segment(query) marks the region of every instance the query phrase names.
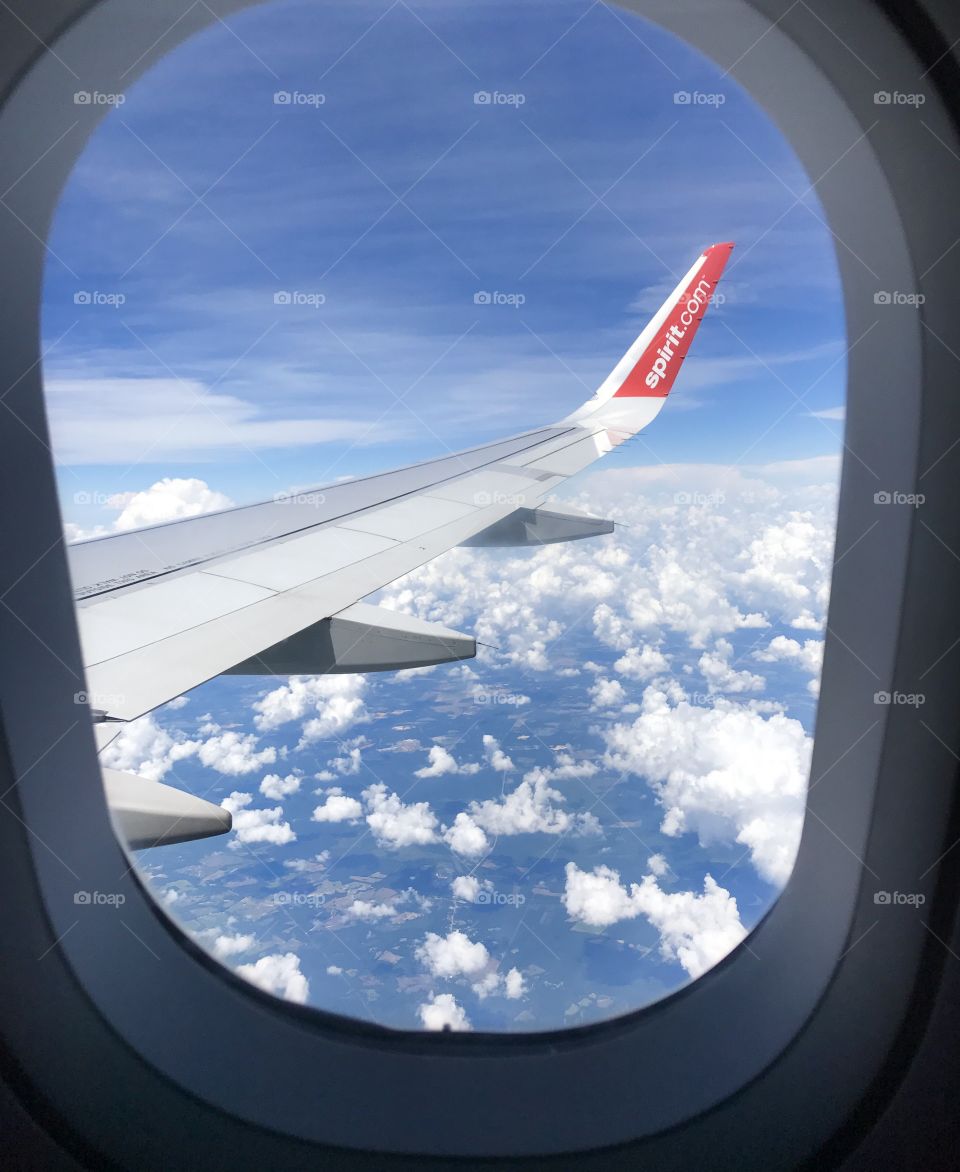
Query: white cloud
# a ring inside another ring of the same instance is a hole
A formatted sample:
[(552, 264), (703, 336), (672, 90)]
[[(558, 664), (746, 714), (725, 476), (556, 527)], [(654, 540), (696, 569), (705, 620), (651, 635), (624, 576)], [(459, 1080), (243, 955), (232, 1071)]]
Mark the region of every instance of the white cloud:
[(340, 966), (332, 965), (328, 965), (325, 972), (329, 975), (336, 976), (342, 975), (343, 970)]
[(213, 942), (213, 953), (219, 959), (224, 959), (249, 950), (255, 946), (256, 938), (250, 934), (235, 933), (231, 935), (225, 934), (218, 935)]
[[(118, 511), (110, 527), (98, 525), (88, 530), (73, 522), (66, 522), (65, 530), (68, 541), (77, 541), (113, 532), (124, 531), (231, 507), (234, 503), (228, 496), (210, 488), (205, 481), (198, 479), (163, 478), (145, 490), (117, 493), (106, 497), (103, 508)], [(171, 701), (168, 707), (183, 707), (188, 701), (184, 696)]]
[(182, 734), (170, 732), (159, 726), (154, 716), (149, 714), (124, 725), (118, 736), (105, 747), (101, 754), (101, 762), (105, 767), (136, 774), (153, 781), (160, 781), (177, 761), (196, 754), (200, 746), (200, 741), (186, 739)]
[(592, 872), (582, 871), (571, 861), (566, 867), (566, 880), (563, 903), (571, 919), (595, 927), (606, 927), (625, 919), (635, 918), (640, 912), (640, 906), (634, 895), (638, 885), (633, 884), (633, 892), (627, 890), (620, 882), (619, 873), (604, 865), (596, 866)]
[(696, 833), (702, 845), (732, 839), (749, 848), (753, 865), (764, 879), (782, 886), (791, 871), (801, 832), (812, 742), (799, 722), (778, 712), (766, 716), (748, 707), (721, 700), (713, 708), (695, 707), (682, 699), (672, 704), (665, 693), (649, 685), (644, 695), (642, 712), (632, 724), (618, 724), (604, 731), (607, 748), (605, 760), (611, 767), (643, 777), (651, 787), (664, 811), (661, 831), (671, 836), (686, 832)]
[(709, 875), (705, 876), (703, 893), (687, 892), (666, 893), (658, 885), (653, 875), (646, 875), (640, 884), (622, 885), (618, 872), (600, 864), (591, 873), (581, 870), (572, 861), (566, 865), (566, 880), (563, 903), (571, 919), (595, 927), (604, 927), (642, 915), (659, 931), (661, 956), (665, 959), (678, 961), (691, 977), (697, 977), (720, 960), (745, 937), (746, 931), (740, 921), (736, 900)]
[(492, 735), (484, 734), (482, 739), (486, 763), (497, 772), (505, 772), (514, 771), (516, 767), (511, 759), (501, 748), (498, 741)]
[(436, 995), (431, 991), (428, 1001), (418, 1006), (418, 1012), (421, 1022), (425, 1029), (438, 1031), (448, 1029), (455, 1031), (469, 1031), (472, 1027), (464, 1008), (459, 1005), (452, 994), (444, 993)]
[(808, 690), (814, 695), (819, 695), (819, 679), (823, 661), (824, 641), (816, 639), (806, 639), (802, 645), (797, 641), (783, 636), (776, 636), (765, 649), (754, 651), (754, 658), (761, 662), (775, 662), (782, 661), (796, 663), (800, 669), (815, 677), (808, 682)]
[(254, 963), (241, 965), (235, 970), (238, 974), (267, 992), (280, 996), (289, 1001), (302, 1004), (307, 1001), (309, 994), (309, 982), (300, 969), (300, 958), (292, 952), (282, 954), (273, 954), (262, 957)]
[(368, 812), (366, 820), (379, 845), (394, 848), (432, 843), (438, 840), (437, 827), (439, 822), (426, 802), (404, 804), (396, 793), (388, 793), (386, 785), (378, 783), (363, 790), (362, 795)]
[(484, 832), (466, 812), (461, 812), (456, 815), (454, 823), (443, 831), (443, 839), (455, 853), (468, 857), (474, 857), (484, 854), (489, 848), (489, 842)]
[(264, 796), (272, 800), (280, 800), (299, 791), (301, 779), (298, 775), (292, 773), (283, 778), (276, 774), (269, 774), (261, 781), (259, 789)]
[(360, 920), (374, 921), (392, 916), (396, 910), (395, 906), (387, 903), (376, 903), (372, 901), (354, 900), (347, 910), (347, 915)]
[(359, 774), (362, 764), (362, 744), (356, 743), (347, 748), (346, 755), (333, 758), (328, 763), (332, 769), (342, 776), (351, 776)]
[(581, 833), (594, 833), (599, 829), (596, 819), (590, 814), (573, 815), (559, 806), (565, 800), (562, 794), (548, 785), (549, 770), (535, 769), (526, 774), (517, 788), (499, 798), (470, 803), (466, 811), (459, 813), (453, 825), (444, 831), (444, 839), (456, 853), (468, 856), (478, 856), (488, 849), (488, 836), (510, 836), (525, 833), (561, 834), (571, 830)]
[(473, 942), (462, 931), (454, 930), (443, 937), (428, 931), (424, 940), (416, 948), (415, 955), (434, 977), (451, 978), (460, 976), (475, 977), (489, 968), (491, 958), (483, 942)]
[(640, 648), (630, 646), (614, 664), (614, 670), (632, 679), (646, 681), (657, 675), (669, 671), (670, 661), (667, 656), (649, 644), (645, 644)]
[(625, 701), (626, 695), (622, 686), (618, 680), (599, 677), (589, 691), (592, 701), (591, 707), (598, 708), (621, 707)]
[(262, 418), (258, 404), (207, 386), (199, 380), (167, 378), (52, 378), (44, 382), (54, 450), (60, 464), (113, 464), (118, 458), (141, 461), (148, 456), (152, 462), (193, 462), (203, 456), (211, 458), (226, 450), (252, 450), (303, 447), (336, 442), (373, 443), (394, 437), (397, 432), (357, 420), (313, 417), (282, 419)]
[(317, 822), (336, 823), (347, 821), (357, 821), (363, 814), (363, 807), (357, 799), (340, 794), (332, 794), (327, 796), (323, 804), (317, 806), (313, 811), (312, 820)]
[(507, 974), (504, 981), (505, 987), (505, 996), (509, 999), (518, 999), (523, 996), (525, 989), (524, 980), (521, 972), (516, 968), (512, 968)]
[(708, 685), (708, 689), (711, 694), (720, 693), (741, 693), (763, 691), (766, 681), (760, 676), (745, 670), (738, 671), (729, 663), (734, 650), (728, 639), (717, 639), (713, 653), (705, 651), (697, 663), (701, 672)]
[(670, 869), (664, 854), (657, 853), (649, 857), (647, 861), (647, 867), (650, 873), (657, 877), (662, 877), (668, 873)]
[(273, 808), (247, 809), (253, 799), (253, 794), (234, 791), (229, 797), (222, 800), (220, 805), (230, 812), (233, 818), (233, 833), (236, 837), (229, 842), (232, 848), (240, 844), (264, 842), (276, 845), (282, 845), (296, 840), (296, 835), (289, 823), (283, 820), (283, 807), (279, 806)]
[(258, 730), (266, 731), (313, 714), (303, 725), (299, 747), (333, 736), (341, 737), (355, 724), (367, 718), (363, 694), (366, 687), (366, 676), (349, 674), (345, 675), (292, 676), (287, 683), (269, 692), (254, 703), (255, 716), (254, 723)]
[(415, 776), (422, 778), (435, 777), (450, 774), (460, 774), (471, 775), (477, 773), (480, 768), (478, 764), (459, 764), (448, 750), (439, 745), (435, 745), (430, 748), (428, 755), (429, 764), (415, 772)]
[(673, 632), (702, 652), (716, 639), (745, 628), (759, 629), (781, 620), (800, 626), (823, 619), (827, 597), (839, 460), (829, 457), (744, 468), (714, 465), (679, 465), (605, 470), (590, 474), (574, 503), (596, 514), (610, 515), (628, 524), (611, 536), (592, 542), (554, 544), (516, 556), (457, 549), (402, 578), (380, 600), (400, 610), (455, 627), (469, 625), (483, 643), (502, 649), (481, 648), (481, 658), (546, 671), (558, 636), (586, 611), (592, 614), (596, 638), (622, 653), (615, 669), (622, 675), (647, 680), (665, 669), (650, 641)]
[(454, 897), (469, 902), (476, 902), (481, 886), (479, 880), (473, 876), (456, 876), (450, 885)]
[(210, 731), (214, 734), (198, 745), (197, 754), (202, 764), (219, 772), (231, 776), (248, 774), (276, 761), (277, 751), (272, 745), (257, 751), (258, 738), (252, 733), (243, 734), (232, 730), (223, 731), (216, 723), (204, 725), (202, 732)]
[(205, 481), (195, 478), (185, 479), (168, 477), (157, 481), (146, 490), (117, 494), (107, 499), (107, 506), (122, 510), (112, 525), (115, 530), (124, 531), (232, 507), (234, 502), (224, 494), (211, 489)]

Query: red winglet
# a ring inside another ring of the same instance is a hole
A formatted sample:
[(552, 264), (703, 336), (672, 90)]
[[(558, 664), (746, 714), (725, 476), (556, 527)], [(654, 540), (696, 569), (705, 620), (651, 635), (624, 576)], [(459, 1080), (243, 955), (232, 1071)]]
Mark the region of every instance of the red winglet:
[(731, 241), (712, 245), (705, 250), (700, 264), (687, 284), (674, 301), (665, 319), (633, 368), (613, 397), (642, 397), (665, 398), (668, 394), (709, 304), (734, 245)]

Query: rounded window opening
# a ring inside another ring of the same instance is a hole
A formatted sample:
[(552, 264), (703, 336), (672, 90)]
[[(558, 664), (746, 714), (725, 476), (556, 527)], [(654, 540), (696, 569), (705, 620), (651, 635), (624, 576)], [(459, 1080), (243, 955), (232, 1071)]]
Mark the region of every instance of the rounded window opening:
[[(563, 3), (541, 6), (274, 3), (239, 13), (176, 48), (125, 94), (79, 93), (77, 102), (111, 106), (64, 191), (51, 237), (44, 296), (45, 382), (89, 679), (88, 697), (118, 828), (140, 849), (129, 811), (170, 801), (170, 842), (134, 853), (141, 876), (179, 926), (243, 978), (288, 999), (397, 1028), (539, 1031), (599, 1021), (650, 1005), (708, 970), (749, 935), (788, 880), (802, 827), (829, 582), (843, 423), (845, 335), (834, 248), (812, 185), (780, 133), (730, 78), (680, 40), (616, 6)], [(647, 381), (600, 429), (596, 463), (564, 459), (578, 407), (630, 377), (620, 360), (653, 319)], [(135, 661), (110, 665), (200, 627), (209, 632), (150, 674), (158, 696), (187, 660), (198, 685), (137, 709)], [(683, 277), (716, 242), (735, 242), (719, 284), (693, 311)], [(290, 551), (319, 522), (339, 530), (337, 548)], [(331, 580), (304, 599), (302, 558), (317, 557)], [(370, 586), (369, 565), (403, 545), (408, 560)], [(314, 635), (291, 645), (287, 606)], [(390, 529), (355, 513), (391, 503)], [(489, 456), (454, 455), (534, 431)], [(382, 493), (377, 472), (419, 465)], [(525, 443), (553, 444), (530, 475)], [(201, 537), (185, 519), (216, 515)], [(495, 459), (495, 477), (463, 480)], [(635, 427), (644, 403), (663, 409)]]

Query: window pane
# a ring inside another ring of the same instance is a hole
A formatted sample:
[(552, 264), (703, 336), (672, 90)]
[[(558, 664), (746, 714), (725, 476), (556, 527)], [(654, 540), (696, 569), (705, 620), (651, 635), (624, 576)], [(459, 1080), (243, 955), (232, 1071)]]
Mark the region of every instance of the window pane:
[(68, 538), (77, 541), (266, 499), (322, 500), (332, 485), (555, 423), (591, 396), (706, 245), (736, 241), (723, 281), (662, 413), (644, 432), (559, 488), (556, 500), (618, 523), (610, 535), (524, 548), (453, 548), (365, 600), (478, 638), (476, 659), (396, 672), (291, 676), (222, 675), (125, 726), (102, 752), (103, 765), (209, 799), (234, 815), (229, 835), (138, 851), (136, 863), (160, 902), (198, 942), (241, 975), (282, 997), (403, 1029), (547, 1030), (635, 1011), (701, 975), (740, 942), (770, 907), (790, 874), (801, 830), (823, 643), (843, 424), (845, 335), (833, 244), (812, 186), (778, 131), (734, 83), (686, 44), (616, 7), (549, 5), (278, 3), (247, 10), (177, 48), (124, 95), (80, 94), (78, 103), (111, 105), (64, 193), (51, 242), (45, 297), (46, 381)]

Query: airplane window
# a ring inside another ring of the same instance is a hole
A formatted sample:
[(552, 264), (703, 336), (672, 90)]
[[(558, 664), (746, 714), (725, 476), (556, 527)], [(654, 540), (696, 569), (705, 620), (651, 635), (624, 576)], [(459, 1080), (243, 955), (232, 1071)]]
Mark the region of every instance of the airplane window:
[[(89, 682), (76, 701), (95, 719), (109, 801), (145, 884), (180, 927), (238, 975), (286, 999), (399, 1029), (538, 1031), (611, 1019), (673, 993), (744, 943), (789, 879), (803, 823), (833, 550), (848, 349), (833, 240), (809, 176), (762, 110), (709, 60), (658, 27), (608, 4), (415, 4), (271, 3), (229, 17), (177, 48), (124, 93), (77, 92), (76, 103), (109, 108), (64, 191), (50, 240), (44, 298), (45, 383)], [(627, 415), (605, 416), (590, 462), (570, 456), (582, 405), (600, 388), (627, 386), (622, 358), (652, 318), (658, 347), (646, 385), (622, 398)], [(676, 291), (702, 255), (727, 262), (718, 288), (690, 311)], [(637, 403), (663, 407), (647, 427), (634, 426)], [(879, 291), (877, 313), (897, 313), (897, 291)], [(690, 322), (655, 316), (672, 299)]]

